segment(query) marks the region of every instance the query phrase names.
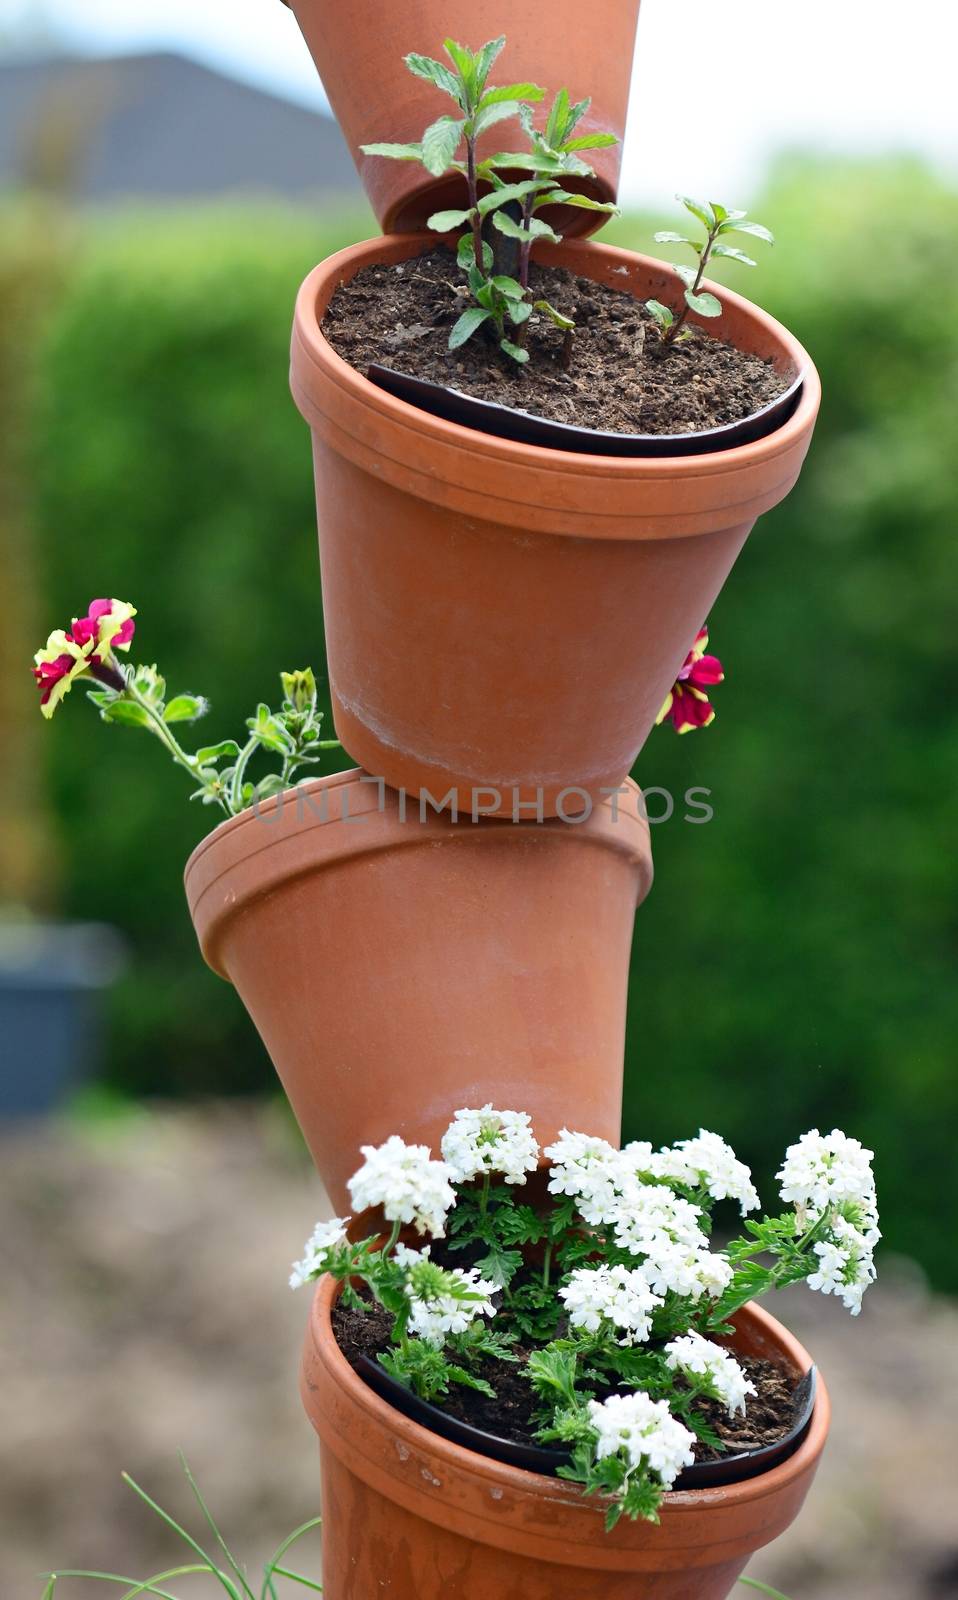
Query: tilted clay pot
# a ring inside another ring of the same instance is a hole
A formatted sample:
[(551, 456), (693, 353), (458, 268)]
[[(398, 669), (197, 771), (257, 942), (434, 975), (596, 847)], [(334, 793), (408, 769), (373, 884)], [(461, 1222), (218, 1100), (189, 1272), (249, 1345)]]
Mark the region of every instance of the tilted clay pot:
[[(806, 455), (820, 399), (820, 383), (806, 352), (779, 323), (738, 295), (712, 285), (724, 304), (722, 332), (730, 341), (806, 378), (797, 409), (784, 426), (760, 441), (710, 454), (663, 460), (582, 455), (499, 439), (433, 416), (380, 389), (336, 354), (321, 333), (322, 315), (336, 287), (365, 265), (406, 260), (436, 242), (423, 236), (370, 241), (333, 255), (310, 274), (297, 298), (290, 384), (312, 432), (329, 675), (337, 733), (354, 759), (392, 785), (444, 795), (452, 785), (465, 807), (476, 784), (497, 787), (509, 812), (514, 789), (552, 815), (564, 790), (580, 786), (595, 796), (627, 775), (756, 518), (789, 493)], [(623, 250), (570, 240), (537, 249), (538, 259), (638, 296), (675, 297), (675, 277), (664, 264)]]
[[(592, 105), (575, 132), (609, 131), (619, 136), (618, 146), (584, 152), (584, 160), (595, 169), (596, 180), (571, 179), (568, 185), (605, 202), (616, 199), (640, 0), (594, 0), (586, 10), (571, 0), (551, 0), (547, 15), (531, 0), (487, 0), (481, 9), (459, 0), (354, 0), (288, 0), (299, 24), (374, 211), (386, 234), (422, 228), (432, 211), (466, 203), (464, 179), (455, 174), (435, 179), (419, 164), (362, 155), (360, 145), (377, 142), (415, 142), (438, 116), (455, 112), (455, 103), (430, 83), (409, 74), (403, 59), (410, 51), (447, 61), (441, 43), (449, 36), (473, 49), (503, 34), (508, 40), (491, 73), (490, 86), (532, 81), (549, 91), (536, 123), (541, 126), (553, 93), (566, 86), (575, 100), (591, 97)], [(479, 157), (528, 147), (517, 121), (498, 123), (479, 139)], [(589, 233), (603, 222), (603, 214), (567, 206), (553, 216), (565, 233)]]
[[(338, 1286), (327, 1277), (318, 1283), (306, 1336), (301, 1389), (306, 1410), (321, 1440), (324, 1593), (329, 1600), (491, 1600), (725, 1600), (753, 1553), (779, 1536), (797, 1516), (815, 1473), (829, 1428), (830, 1404), (821, 1379), (810, 1428), (794, 1456), (752, 1480), (715, 1489), (669, 1493), (658, 1525), (622, 1519), (611, 1535), (604, 1531), (603, 1504), (567, 1482), (503, 1465), (444, 1440), (401, 1415), (358, 1378), (336, 1345), (329, 1318)], [(741, 1351), (782, 1360), (804, 1374), (812, 1360), (778, 1321), (752, 1304), (737, 1314), (735, 1346)]]
[(273, 1061), (335, 1208), (346, 1207), (346, 1180), (359, 1166), (358, 1146), (396, 1134), (435, 1148), (455, 1109), (486, 1104), (530, 1112), (540, 1142), (552, 1141), (566, 1122), (619, 1142), (627, 979), (635, 908), (651, 886), (650, 832), (635, 784), (580, 822), (514, 823), (435, 814), (355, 771), (320, 779), (224, 822), (197, 847), (185, 870), (187, 896), (203, 954), (214, 970), (234, 983)]

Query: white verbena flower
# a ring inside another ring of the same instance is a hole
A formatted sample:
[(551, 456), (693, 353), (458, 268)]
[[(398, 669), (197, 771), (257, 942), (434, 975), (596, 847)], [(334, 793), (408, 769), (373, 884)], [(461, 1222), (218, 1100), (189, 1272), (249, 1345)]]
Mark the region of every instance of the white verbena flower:
[(863, 1233), (843, 1217), (837, 1217), (831, 1226), (831, 1238), (816, 1243), (812, 1248), (818, 1259), (818, 1268), (806, 1280), (810, 1288), (819, 1292), (838, 1296), (853, 1316), (860, 1314), (863, 1295), (877, 1276), (873, 1258), (874, 1244), (879, 1236), (876, 1229)]
[(301, 1261), (294, 1263), (289, 1280), (289, 1288), (296, 1289), (321, 1276), (326, 1269), (330, 1252), (345, 1240), (347, 1226), (351, 1218), (334, 1218), (325, 1222), (319, 1222), (304, 1248), (304, 1255)]
[(670, 1292), (679, 1297), (698, 1301), (705, 1295), (710, 1299), (717, 1298), (732, 1281), (733, 1269), (724, 1255), (711, 1252), (706, 1248), (694, 1248), (687, 1245), (664, 1241), (651, 1248), (642, 1263), (642, 1270), (654, 1292), (663, 1296)]
[(595, 1450), (597, 1459), (620, 1454), (625, 1456), (630, 1471), (645, 1466), (650, 1474), (656, 1476), (664, 1487), (669, 1488), (683, 1468), (694, 1462), (694, 1435), (671, 1415), (666, 1401), (654, 1401), (644, 1391), (624, 1395), (614, 1394), (601, 1402), (594, 1400), (589, 1402), (590, 1419), (597, 1434)]
[(681, 1244), (691, 1249), (708, 1249), (708, 1240), (701, 1226), (702, 1210), (661, 1184), (633, 1181), (627, 1184), (619, 1198), (614, 1220), (616, 1245), (634, 1254), (646, 1254), (667, 1243)]
[(873, 1152), (863, 1147), (859, 1141), (836, 1129), (826, 1136), (813, 1129), (788, 1148), (783, 1165), (777, 1175), (783, 1201), (794, 1204), (801, 1218), (821, 1216), (829, 1207), (858, 1206), (869, 1212), (875, 1212), (875, 1185), (872, 1167)]
[(492, 1297), (497, 1292), (495, 1283), (481, 1278), (477, 1268), (440, 1270), (437, 1266), (429, 1276), (412, 1271), (405, 1285), (405, 1292), (410, 1302), (409, 1331), (435, 1348), (441, 1348), (448, 1334), (463, 1333), (478, 1316), (493, 1317), (495, 1313)]
[(559, 1290), (559, 1297), (565, 1302), (571, 1326), (596, 1334), (607, 1324), (624, 1331), (618, 1341), (625, 1346), (645, 1341), (651, 1332), (651, 1312), (662, 1302), (660, 1296), (654, 1293), (642, 1271), (619, 1265), (613, 1267), (581, 1268), (572, 1273), (569, 1283)]
[(759, 1206), (760, 1200), (747, 1166), (739, 1160), (729, 1145), (718, 1135), (703, 1129), (696, 1137), (680, 1141), (670, 1148), (666, 1147), (653, 1157), (651, 1170), (656, 1177), (694, 1189), (704, 1188), (714, 1200), (732, 1199), (738, 1202), (743, 1215)]
[(361, 1146), (364, 1164), (347, 1183), (355, 1211), (360, 1212), (381, 1205), (388, 1221), (414, 1225), (419, 1233), (443, 1237), (447, 1213), (456, 1201), (450, 1182), (451, 1170), (445, 1162), (432, 1159), (428, 1146), (408, 1145), (396, 1134), (379, 1147)]
[(756, 1387), (746, 1376), (738, 1362), (721, 1346), (694, 1332), (673, 1340), (666, 1347), (666, 1363), (672, 1370), (681, 1372), (693, 1379), (705, 1379), (710, 1393), (725, 1404), (730, 1415), (745, 1412), (746, 1397), (756, 1394)]
[(557, 1141), (543, 1151), (553, 1164), (548, 1185), (550, 1193), (575, 1197), (582, 1218), (595, 1227), (614, 1222), (619, 1210), (619, 1195), (622, 1183), (621, 1153), (603, 1139), (562, 1129)]
[(453, 1173), (454, 1181), (465, 1182), (488, 1173), (499, 1173), (511, 1184), (524, 1185), (527, 1173), (537, 1170), (539, 1146), (531, 1131), (531, 1119), (528, 1114), (511, 1111), (498, 1111), (488, 1104), (480, 1109), (459, 1109), (441, 1142), (442, 1156)]

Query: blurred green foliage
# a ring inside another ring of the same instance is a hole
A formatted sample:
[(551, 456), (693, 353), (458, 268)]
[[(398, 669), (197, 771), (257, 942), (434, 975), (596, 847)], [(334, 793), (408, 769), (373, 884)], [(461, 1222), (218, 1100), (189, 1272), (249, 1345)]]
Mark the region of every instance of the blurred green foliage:
[[(796, 493), (758, 526), (711, 618), (712, 646), (727, 666), (713, 728), (681, 739), (665, 728), (651, 738), (635, 775), (676, 795), (676, 818), (654, 828), (658, 884), (637, 918), (629, 1021), (626, 1134), (664, 1140), (713, 1126), (753, 1162), (766, 1188), (785, 1145), (807, 1127), (840, 1125), (874, 1145), (888, 1242), (921, 1258), (941, 1287), (958, 1288), (958, 1261), (936, 1242), (955, 1212), (951, 1174), (958, 1100), (953, 1041), (958, 1031), (958, 876), (952, 844), (958, 753), (955, 720), (955, 510), (958, 452), (958, 286), (950, 267), (958, 225), (958, 195), (919, 166), (790, 162), (777, 170), (759, 209), (780, 242), (755, 274), (717, 273), (782, 317), (814, 354), (827, 395), (806, 472)], [(285, 388), (288, 331), (295, 288), (316, 259), (371, 230), (367, 219), (315, 220), (278, 212), (124, 216), (88, 232), (73, 254), (68, 282), (44, 335), (42, 399), (34, 419), (34, 517), (47, 625), (64, 622), (93, 595), (113, 593), (138, 603), (138, 655), (165, 668), (172, 688), (206, 692), (215, 707), (203, 730), (213, 739), (233, 734), (256, 700), (277, 694), (279, 668), (324, 664), (308, 436)], [(111, 920), (125, 930), (136, 953), (130, 974), (113, 993), (106, 1082), (138, 1094), (252, 1091), (271, 1082), (263, 1050), (235, 995), (200, 963), (179, 880), (186, 854), (215, 818), (187, 805), (177, 777), (140, 738), (100, 726), (87, 707), (69, 705), (46, 740), (49, 786), (63, 847), (62, 912)], [(647, 251), (661, 219), (621, 218), (603, 236)], [(710, 789), (715, 817), (706, 827), (681, 823), (681, 796), (691, 784)]]

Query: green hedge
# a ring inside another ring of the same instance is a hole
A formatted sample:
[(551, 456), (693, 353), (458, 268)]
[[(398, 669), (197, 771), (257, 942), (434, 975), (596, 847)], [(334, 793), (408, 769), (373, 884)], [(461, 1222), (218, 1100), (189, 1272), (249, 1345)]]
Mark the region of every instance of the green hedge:
[[(958, 197), (916, 166), (786, 164), (755, 211), (781, 240), (756, 274), (731, 266), (726, 276), (793, 326), (821, 365), (827, 400), (801, 488), (757, 529), (711, 619), (713, 645), (727, 666), (713, 729), (681, 739), (662, 729), (646, 746), (635, 776), (681, 795), (690, 784), (710, 788), (716, 816), (706, 827), (674, 821), (656, 827), (657, 886), (636, 920), (628, 1046), (627, 1133), (665, 1140), (710, 1125), (727, 1135), (767, 1180), (787, 1141), (808, 1126), (842, 1124), (876, 1146), (888, 1241), (922, 1258), (944, 1287), (958, 1288), (958, 1262), (929, 1246), (952, 1204), (949, 1174), (956, 1114), (956, 868), (947, 830), (958, 773), (954, 702), (955, 463), (958, 458), (958, 289), (949, 267), (958, 226)], [(315, 258), (370, 230), (362, 218), (335, 228), (282, 214), (233, 212), (119, 221), (82, 244), (45, 344), (43, 402), (35, 426), (35, 515), (50, 626), (94, 594), (116, 592), (140, 605), (138, 646), (182, 687), (205, 690), (215, 702), (208, 733), (226, 736), (284, 665), (323, 664), (309, 443), (285, 387), (288, 331), (294, 289)], [(62, 910), (112, 920), (127, 932), (136, 960), (112, 1001), (106, 1081), (139, 1094), (251, 1091), (270, 1082), (265, 1056), (234, 994), (201, 966), (179, 883), (184, 858), (211, 818), (186, 805), (176, 776), (136, 738), (103, 727), (74, 704), (48, 733), (49, 782), (63, 846)], [(648, 250), (651, 228), (626, 217), (608, 235)]]

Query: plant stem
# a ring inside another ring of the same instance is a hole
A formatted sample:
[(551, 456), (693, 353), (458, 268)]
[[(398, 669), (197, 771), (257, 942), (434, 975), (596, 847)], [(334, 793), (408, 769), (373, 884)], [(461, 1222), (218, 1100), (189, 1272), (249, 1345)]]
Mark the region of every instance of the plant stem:
[(545, 1248), (543, 1266), (542, 1283), (543, 1289), (548, 1289), (550, 1285), (550, 1271), (554, 1245), (552, 1241), (547, 1241)]
[(483, 1177), (483, 1185), (480, 1194), (479, 1212), (481, 1220), (486, 1218), (490, 1192), (491, 1178), (488, 1170)]
[(259, 743), (258, 738), (254, 734), (244, 747), (237, 759), (233, 774), (229, 804), (231, 814), (236, 815), (242, 808), (242, 789), (246, 768)]
[[(149, 719), (150, 728), (160, 740), (176, 764), (182, 767), (195, 781), (197, 777), (197, 766), (195, 758), (184, 751), (156, 707), (139, 692), (134, 683), (132, 668), (128, 676), (121, 674), (123, 681), (122, 692), (126, 698), (140, 707)], [(234, 814), (224, 796), (216, 795), (217, 802), (228, 816)], [(111, 687), (115, 686), (110, 679), (103, 678)]]
[[(720, 224), (716, 223), (709, 231), (708, 237), (699, 257), (699, 267), (691, 289), (686, 294), (696, 295), (700, 290), (712, 249), (718, 237)], [(685, 297), (681, 313), (667, 330), (662, 340), (661, 350), (663, 354), (675, 341), (686, 321), (691, 309)]]
[(478, 211), (478, 190), (476, 170), (476, 143), (474, 134), (466, 133), (467, 166), (467, 180), (475, 262), (478, 269), (484, 271), (482, 240), (482, 219)]
[[(519, 274), (518, 281), (524, 290), (528, 289), (530, 268), (532, 239), (520, 241), (519, 266)], [(528, 231), (533, 215), (535, 192), (531, 192), (523, 198), (521, 226)]]

